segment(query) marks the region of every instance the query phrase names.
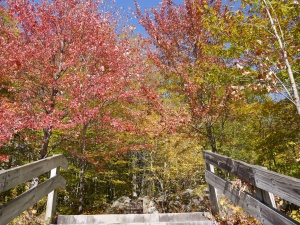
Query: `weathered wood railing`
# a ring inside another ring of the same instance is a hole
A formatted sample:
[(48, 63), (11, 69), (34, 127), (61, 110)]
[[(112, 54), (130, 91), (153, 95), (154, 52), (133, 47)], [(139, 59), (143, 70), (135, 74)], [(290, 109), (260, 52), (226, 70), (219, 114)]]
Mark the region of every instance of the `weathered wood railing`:
[(62, 155), (56, 155), (51, 157), (7, 170), (0, 171), (0, 193), (8, 190), (28, 181), (45, 173), (51, 171), (50, 178), (35, 187), (20, 195), (14, 199), (1, 206), (0, 207), (0, 224), (6, 224), (19, 215), (24, 211), (33, 205), (47, 195), (48, 195), (47, 207), (46, 212), (46, 220), (50, 221), (54, 214), (56, 206), (56, 202), (57, 188), (65, 188), (66, 184), (65, 180), (59, 173), (59, 168), (61, 167), (66, 170), (68, 166), (67, 159)]
[[(276, 173), (268, 170), (264, 167), (247, 164), (247, 163), (240, 161), (208, 151), (203, 151), (204, 159), (206, 163), (206, 169), (205, 176), (206, 180), (209, 185), (210, 196), (210, 200), (212, 211), (215, 215), (219, 213), (219, 208), (217, 192), (223, 194), (228, 198), (236, 205), (240, 206), (250, 215), (257, 218), (262, 224), (273, 225), (293, 225), (300, 224), (296, 221), (282, 213), (277, 209), (273, 194), (294, 204), (300, 207), (300, 180), (295, 178)], [(214, 173), (214, 167), (215, 167), (233, 175), (255, 187), (255, 192), (252, 194), (235, 188), (231, 182), (221, 178)]]

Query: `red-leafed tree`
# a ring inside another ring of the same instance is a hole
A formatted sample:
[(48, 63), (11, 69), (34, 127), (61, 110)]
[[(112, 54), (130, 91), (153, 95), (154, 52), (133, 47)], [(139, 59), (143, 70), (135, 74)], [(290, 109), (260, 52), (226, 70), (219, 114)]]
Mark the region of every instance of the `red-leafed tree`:
[[(0, 140), (4, 143), (16, 133), (23, 129), (29, 129), (42, 132), (42, 138), (39, 153), (40, 158), (46, 157), (50, 149), (57, 145), (51, 139), (55, 131), (64, 131), (61, 136), (67, 135), (73, 138), (76, 144), (74, 154), (81, 159), (80, 191), (79, 196), (79, 213), (82, 213), (83, 207), (84, 174), (89, 156), (97, 154), (90, 149), (90, 142), (99, 143), (104, 138), (96, 136), (91, 137), (89, 133), (98, 133), (102, 129), (118, 132), (124, 132), (136, 130), (131, 104), (136, 101), (143, 103), (152, 101), (159, 108), (157, 96), (145, 82), (146, 63), (141, 50), (142, 41), (138, 38), (132, 39), (123, 31), (117, 32), (112, 16), (99, 10), (99, 5), (96, 1), (90, 0), (83, 1), (69, 0), (42, 1), (38, 3), (21, 0), (7, 0), (5, 6), (7, 13), (17, 24), (17, 30), (6, 26), (1, 27), (7, 38), (1, 38), (0, 57), (1, 73), (9, 83), (4, 84), (7, 90), (13, 97), (7, 100), (7, 104), (1, 105), (1, 130), (4, 134)], [(5, 121), (9, 124), (12, 120), (10, 127), (5, 127)]]
[(8, 15), (8, 13), (5, 8), (0, 5), (0, 15), (1, 19), (0, 28), (0, 44), (1, 48), (0, 57), (0, 61), (1, 65), (0, 70), (0, 121), (1, 121), (0, 126), (0, 146), (7, 141), (12, 138), (13, 134), (19, 130), (23, 126), (18, 118), (17, 113), (18, 112), (17, 107), (14, 103), (10, 92), (13, 88), (5, 69), (7, 65), (3, 60), (7, 51), (9, 51), (11, 45), (15, 37), (17, 30), (16, 24), (12, 20)]
[[(142, 54), (140, 46), (143, 42), (133, 44), (134, 40), (129, 40), (124, 33), (119, 37), (115, 36), (113, 40), (112, 36), (106, 42), (105, 48), (96, 50), (95, 55), (86, 55), (84, 60), (92, 65), (84, 65), (80, 68), (81, 72), (79, 75), (73, 77), (71, 85), (68, 81), (66, 92), (69, 97), (63, 99), (65, 105), (69, 105), (69, 111), (68, 120), (78, 128), (73, 130), (78, 133), (78, 139), (79, 147), (76, 153), (81, 156), (81, 165), (80, 184), (79, 189), (80, 193), (79, 202), (79, 214), (83, 213), (83, 196), (86, 165), (88, 161), (95, 162), (95, 155), (99, 154), (99, 150), (93, 146), (100, 145), (108, 138), (101, 136), (104, 131), (113, 133), (132, 132), (139, 132), (132, 112), (135, 102), (142, 104), (149, 101), (149, 97), (153, 102), (157, 102), (157, 95), (152, 91), (146, 91), (144, 74), (147, 69), (143, 63), (145, 59)], [(109, 54), (106, 53), (107, 49), (112, 49)], [(95, 63), (95, 58), (101, 60)], [(89, 135), (88, 133), (96, 133), (96, 135)]]
[(161, 69), (161, 73), (164, 77), (163, 86), (166, 87), (166, 97), (172, 95), (181, 96), (181, 101), (187, 103), (192, 117), (190, 125), (200, 134), (208, 140), (209, 145), (213, 151), (217, 151), (217, 141), (222, 137), (222, 124), (225, 123), (229, 110), (229, 103), (231, 98), (236, 94), (232, 88), (234, 81), (233, 73), (227, 66), (226, 58), (221, 54), (226, 44), (225, 42), (216, 37), (209, 25), (217, 23), (226, 13), (226, 9), (223, 8), (220, 0), (185, 0), (183, 5), (177, 5), (170, 0), (163, 0), (160, 6), (142, 14), (136, 1), (137, 15), (141, 24), (145, 27), (155, 48), (150, 57), (157, 66)]
[[(5, 65), (1, 69), (1, 75), (5, 74), (11, 85), (9, 90), (14, 97), (13, 101), (18, 109), (18, 118), (22, 124), (22, 128), (29, 128), (35, 130), (42, 130), (43, 134), (40, 152), (40, 158), (46, 157), (52, 132), (56, 129), (64, 129), (74, 127), (80, 124), (87, 124), (97, 116), (103, 104), (120, 98), (135, 94), (130, 87), (126, 87), (134, 76), (133, 67), (138, 70), (139, 60), (137, 48), (133, 48), (127, 40), (121, 40), (115, 31), (115, 27), (110, 16), (99, 11), (99, 4), (92, 0), (82, 1), (71, 0), (45, 1), (35, 4), (30, 1), (16, 0), (8, 0), (5, 7), (9, 16), (18, 23), (18, 30), (5, 28), (7, 38), (1, 38), (1, 65)], [(3, 111), (2, 116), (8, 118), (7, 114), (13, 115), (12, 106)], [(3, 132), (7, 134), (5, 140), (12, 135), (7, 132)]]

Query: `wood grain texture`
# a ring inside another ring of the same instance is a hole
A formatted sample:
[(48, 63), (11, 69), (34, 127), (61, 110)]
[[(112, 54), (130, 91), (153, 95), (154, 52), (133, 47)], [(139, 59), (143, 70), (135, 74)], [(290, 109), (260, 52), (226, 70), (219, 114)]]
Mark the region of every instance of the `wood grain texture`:
[(268, 192), (256, 187), (255, 190), (255, 197), (263, 203), (271, 207), (276, 208), (277, 208), (277, 207), (274, 196), (272, 193)]
[(255, 175), (255, 186), (263, 190), (265, 190), (274, 194), (296, 205), (300, 206), (300, 179), (298, 179), (280, 174), (273, 172), (274, 171), (265, 170), (259, 167), (256, 167), (254, 171)]
[(229, 157), (223, 156), (216, 153), (214, 153), (210, 151), (205, 151), (204, 150), (203, 155), (205, 162), (215, 166), (216, 167), (234, 175), (247, 182), (251, 184), (255, 185), (254, 173), (253, 166), (241, 161), (235, 160)]
[(8, 170), (2, 171), (0, 171), (0, 193), (10, 189), (29, 180), (30, 180), (34, 177), (38, 177), (42, 174), (47, 172), (54, 168), (61, 166), (62, 168), (66, 170), (68, 166), (68, 163), (66, 158), (62, 155), (54, 155), (54, 156), (41, 160), (17, 167)]
[(233, 189), (232, 184), (228, 181), (226, 181), (209, 171), (205, 172), (206, 181), (211, 185), (215, 187), (219, 190), (235, 204), (242, 207), (249, 215), (255, 217), (265, 225), (300, 225), (298, 222), (293, 220), (275, 209), (268, 206), (264, 204), (254, 197), (247, 193), (243, 192), (238, 189)]
[[(220, 211), (219, 206), (219, 202), (216, 188), (213, 186), (209, 184), (208, 186), (209, 190), (209, 194), (210, 206), (212, 215), (216, 216), (218, 215)], [(208, 164), (206, 164), (206, 169), (211, 172), (214, 173), (214, 167), (212, 165)]]
[(55, 177), (51, 178), (40, 184), (36, 187), (22, 194), (16, 198), (7, 203), (7, 204), (0, 206), (0, 224), (6, 224), (16, 217), (18, 216), (24, 211), (35, 204), (36, 202), (40, 200), (49, 193), (54, 190), (58, 188), (65, 188), (66, 184), (66, 180), (60, 175), (56, 175)]
[[(57, 189), (54, 190), (48, 194), (47, 201), (46, 211), (45, 216), (45, 221), (52, 223), (53, 217), (55, 214), (56, 209), (57, 195)], [(60, 172), (60, 167), (52, 169), (50, 174), (50, 178), (52, 178), (59, 174)]]
[(228, 157), (217, 154), (210, 151), (204, 151), (203, 155), (206, 162), (227, 172), (232, 174), (245, 181), (261, 189), (274, 194), (290, 202), (300, 206), (300, 179), (295, 178), (276, 173), (277, 172), (270, 171), (262, 167), (248, 164), (237, 160), (232, 159)]

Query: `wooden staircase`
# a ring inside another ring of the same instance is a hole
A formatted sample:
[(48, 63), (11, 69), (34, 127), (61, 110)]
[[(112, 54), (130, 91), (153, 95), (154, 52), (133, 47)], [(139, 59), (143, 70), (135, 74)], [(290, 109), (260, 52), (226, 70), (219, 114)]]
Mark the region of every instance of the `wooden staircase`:
[(203, 212), (197, 212), (193, 213), (175, 213), (157, 214), (159, 213), (153, 214), (116, 214), (94, 215), (64, 215), (58, 216), (57, 220), (57, 224), (62, 225), (80, 225), (78, 224), (92, 225), (96, 224), (105, 225), (121, 224), (128, 225), (217, 225), (214, 221), (210, 220), (210, 214)]

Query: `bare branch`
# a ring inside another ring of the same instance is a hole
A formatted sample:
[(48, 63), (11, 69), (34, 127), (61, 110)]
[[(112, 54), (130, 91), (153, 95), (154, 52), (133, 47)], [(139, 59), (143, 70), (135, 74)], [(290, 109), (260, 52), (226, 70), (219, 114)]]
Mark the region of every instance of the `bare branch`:
[[(296, 83), (294, 77), (292, 69), (290, 63), (288, 59), (287, 52), (285, 48), (285, 46), (284, 39), (280, 37), (280, 36), (278, 33), (277, 28), (275, 24), (274, 20), (269, 9), (269, 5), (272, 4), (268, 1), (270, 0), (263, 0), (264, 4), (265, 4), (267, 13), (271, 24), (271, 26), (276, 36), (276, 38), (282, 51), (284, 62), (287, 68), (287, 70), (293, 91), (294, 96), (293, 98), (294, 100), (292, 101), (295, 105), (297, 109), (298, 114), (300, 115), (300, 100)], [(281, 27), (279, 25), (282, 36), (283, 35)], [(272, 6), (271, 7), (272, 10), (275, 14), (275, 12)]]

